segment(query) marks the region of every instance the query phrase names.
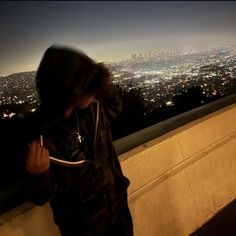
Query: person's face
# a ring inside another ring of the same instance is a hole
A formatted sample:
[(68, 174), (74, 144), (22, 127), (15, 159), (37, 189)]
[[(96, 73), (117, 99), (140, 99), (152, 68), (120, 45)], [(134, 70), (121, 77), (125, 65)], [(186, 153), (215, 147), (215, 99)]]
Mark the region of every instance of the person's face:
[(80, 109), (85, 109), (90, 106), (90, 104), (94, 101), (95, 97), (95, 93), (94, 95), (82, 95), (77, 97), (73, 99), (71, 106), (68, 107), (68, 109), (66, 109), (63, 115), (65, 119), (66, 118), (69, 117), (71, 113), (75, 110)]

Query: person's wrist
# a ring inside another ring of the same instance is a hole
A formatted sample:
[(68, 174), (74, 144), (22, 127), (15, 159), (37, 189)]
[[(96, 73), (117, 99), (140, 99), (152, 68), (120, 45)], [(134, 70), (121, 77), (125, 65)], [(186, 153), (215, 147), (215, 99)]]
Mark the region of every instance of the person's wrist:
[(41, 172), (35, 173), (37, 172), (32, 172), (27, 170), (27, 173), (30, 177), (31, 178), (35, 180), (42, 178), (47, 178), (47, 176), (48, 176), (50, 172), (50, 168), (48, 168), (46, 169)]

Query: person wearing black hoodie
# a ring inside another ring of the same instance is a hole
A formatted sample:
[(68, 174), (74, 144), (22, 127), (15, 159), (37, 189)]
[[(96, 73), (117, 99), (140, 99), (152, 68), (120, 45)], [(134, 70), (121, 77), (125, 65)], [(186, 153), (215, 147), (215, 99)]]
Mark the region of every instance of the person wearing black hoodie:
[(123, 175), (119, 160), (114, 147), (110, 128), (110, 124), (121, 111), (122, 105), (119, 95), (119, 90), (112, 82), (112, 74), (104, 63), (97, 63), (82, 52), (65, 46), (53, 45), (46, 50), (36, 73), (36, 85), (40, 100), (40, 105), (33, 115), (29, 117), (27, 123), (31, 133), (25, 164), (25, 174), (22, 186), (22, 195), (24, 199), (38, 205), (44, 205), (49, 201), (52, 209), (54, 221), (59, 228), (62, 236), (103, 236), (107, 235), (128, 236), (133, 235), (133, 223), (128, 204), (127, 189), (130, 183), (129, 179)]

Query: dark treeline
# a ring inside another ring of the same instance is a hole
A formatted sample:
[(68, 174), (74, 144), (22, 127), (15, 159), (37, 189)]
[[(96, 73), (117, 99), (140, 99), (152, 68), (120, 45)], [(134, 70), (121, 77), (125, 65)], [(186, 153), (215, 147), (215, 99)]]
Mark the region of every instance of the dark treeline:
[(124, 100), (124, 105), (122, 113), (112, 125), (112, 132), (114, 140), (118, 139), (157, 123), (182, 113), (193, 109), (216, 100), (225, 96), (221, 95), (216, 95), (211, 97), (207, 97), (203, 92), (200, 86), (193, 87), (186, 90), (180, 91), (180, 95), (173, 96), (173, 106), (168, 106), (163, 103), (161, 107), (153, 108), (151, 112), (148, 108), (144, 106), (144, 101), (140, 95), (140, 91), (135, 89), (130, 91), (129, 93), (125, 93), (121, 91), (122, 97), (123, 102)]

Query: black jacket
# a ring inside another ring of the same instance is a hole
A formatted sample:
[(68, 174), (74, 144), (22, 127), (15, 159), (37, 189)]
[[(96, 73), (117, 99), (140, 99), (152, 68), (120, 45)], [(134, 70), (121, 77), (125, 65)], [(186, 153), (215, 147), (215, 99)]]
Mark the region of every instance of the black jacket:
[(83, 145), (75, 147), (73, 140), (73, 129), (75, 124), (74, 113), (66, 122), (58, 121), (46, 128), (40, 123), (40, 114), (36, 112), (30, 122), (31, 126), (38, 127), (34, 129), (34, 137), (39, 134), (41, 128), (44, 139), (44, 144), (49, 150), (50, 156), (62, 160), (74, 162), (79, 160), (84, 157), (87, 161), (76, 167), (70, 167), (52, 162), (49, 170), (39, 175), (31, 175), (26, 172), (22, 188), (22, 193), (26, 200), (41, 206), (50, 200), (55, 222), (59, 227), (69, 228), (76, 232), (90, 231), (89, 235), (100, 232), (110, 225), (111, 225), (122, 209), (127, 203), (127, 189), (129, 185), (129, 180), (123, 175), (119, 161), (113, 143), (110, 128), (110, 123), (118, 114), (121, 110), (121, 102), (119, 96), (118, 90), (113, 86), (109, 96), (105, 97), (99, 102), (94, 103), (82, 112), (78, 109), (79, 124), (81, 133), (84, 138)]

